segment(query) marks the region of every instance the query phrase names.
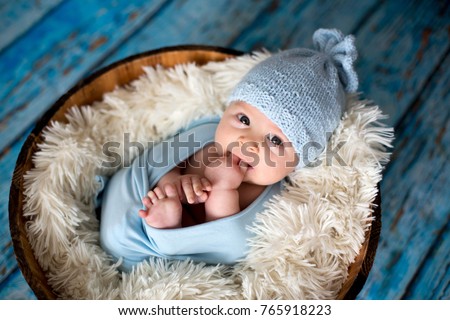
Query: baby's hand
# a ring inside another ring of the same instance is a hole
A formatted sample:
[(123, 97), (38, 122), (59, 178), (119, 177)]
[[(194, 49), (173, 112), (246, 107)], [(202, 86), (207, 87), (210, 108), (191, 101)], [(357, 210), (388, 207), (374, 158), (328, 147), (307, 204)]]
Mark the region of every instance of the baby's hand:
[(214, 188), (222, 189), (233, 190), (238, 188), (242, 182), (245, 174), (248, 168), (246, 165), (240, 165), (238, 159), (235, 159), (233, 155), (231, 154), (225, 156), (217, 158), (206, 167), (204, 172), (206, 177), (212, 184)]
[(159, 187), (163, 190), (165, 190), (168, 184), (175, 186), (179, 196), (181, 202), (190, 204), (203, 203), (207, 200), (208, 195), (207, 192), (211, 191), (212, 187), (208, 179), (192, 174), (188, 174), (186, 175), (181, 175), (170, 181), (166, 181), (163, 183), (158, 183), (158, 187)]
[(211, 191), (212, 187), (210, 181), (197, 175), (189, 174), (180, 176), (179, 182), (180, 186), (179, 191), (181, 188), (183, 198), (182, 200), (186, 201), (190, 204), (203, 203), (207, 200), (208, 196), (207, 192)]

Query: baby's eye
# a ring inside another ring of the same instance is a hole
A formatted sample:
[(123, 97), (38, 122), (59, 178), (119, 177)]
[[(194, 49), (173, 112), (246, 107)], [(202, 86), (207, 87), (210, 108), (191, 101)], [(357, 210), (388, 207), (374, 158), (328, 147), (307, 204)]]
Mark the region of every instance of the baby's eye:
[(269, 133), (267, 136), (267, 138), (269, 146), (282, 146), (283, 144), (282, 140), (277, 136)]
[(245, 125), (248, 125), (246, 126), (250, 125), (250, 120), (246, 115), (242, 114), (238, 114), (238, 120)]

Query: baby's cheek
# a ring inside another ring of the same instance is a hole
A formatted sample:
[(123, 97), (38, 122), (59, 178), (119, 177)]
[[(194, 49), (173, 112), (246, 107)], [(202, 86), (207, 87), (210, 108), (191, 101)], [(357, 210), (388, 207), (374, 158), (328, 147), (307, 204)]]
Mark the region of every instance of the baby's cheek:
[(217, 154), (221, 155), (225, 154), (227, 150), (227, 146), (229, 143), (226, 138), (219, 135), (217, 135), (216, 138), (215, 143), (217, 150)]
[(280, 181), (293, 171), (295, 167), (293, 161), (289, 162), (288, 159), (286, 159), (274, 158), (272, 164), (267, 170), (267, 173), (268, 177), (271, 181), (273, 183)]
[(278, 168), (281, 166), (282, 162), (279, 156), (277, 155), (272, 151), (273, 152), (268, 153), (268, 156), (266, 156), (265, 161), (266, 165), (267, 165), (272, 168)]
[(271, 161), (276, 163), (277, 168), (281, 168), (285, 169), (289, 171), (287, 174), (288, 174), (294, 170), (297, 165), (298, 161), (297, 155), (296, 155), (295, 151), (291, 148), (287, 149), (284, 149), (278, 150), (278, 154), (272, 153), (271, 156)]

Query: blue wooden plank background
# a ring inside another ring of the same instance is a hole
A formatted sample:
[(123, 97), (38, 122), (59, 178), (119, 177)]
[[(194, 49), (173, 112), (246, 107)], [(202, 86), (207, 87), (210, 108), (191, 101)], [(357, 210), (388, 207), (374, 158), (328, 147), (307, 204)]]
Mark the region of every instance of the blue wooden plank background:
[(450, 299), (450, 204), (448, 200), (450, 187), (449, 149), (450, 35), (450, 6), (448, 1), (315, 0), (262, 0), (258, 1), (222, 0), (134, 0), (48, 0), (34, 1), (22, 0), (17, 1), (0, 1), (0, 290), (0, 299), (35, 299), (34, 295), (19, 271), (15, 260), (8, 227), (8, 200), (11, 177), (19, 151), (31, 129), (44, 112), (64, 93), (77, 82), (98, 68), (133, 54), (170, 45), (189, 44), (215, 45), (248, 51), (263, 47), (272, 50), (311, 45), (311, 35), (318, 27), (334, 27), (356, 35), (359, 57), (356, 67), (360, 77), (362, 95), (374, 101), (390, 116), (388, 123), (396, 128), (396, 137), (392, 161), (386, 168), (381, 186), (382, 195), (383, 227), (376, 259), (368, 280), (358, 299)]

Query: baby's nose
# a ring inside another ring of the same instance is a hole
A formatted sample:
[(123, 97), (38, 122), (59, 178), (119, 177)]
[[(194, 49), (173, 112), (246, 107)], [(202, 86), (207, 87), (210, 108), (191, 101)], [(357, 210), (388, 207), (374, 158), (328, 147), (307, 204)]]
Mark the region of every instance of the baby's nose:
[(245, 139), (239, 139), (239, 143), (241, 148), (245, 150), (247, 150), (254, 153), (258, 153), (260, 147), (258, 142), (252, 141), (245, 141)]

